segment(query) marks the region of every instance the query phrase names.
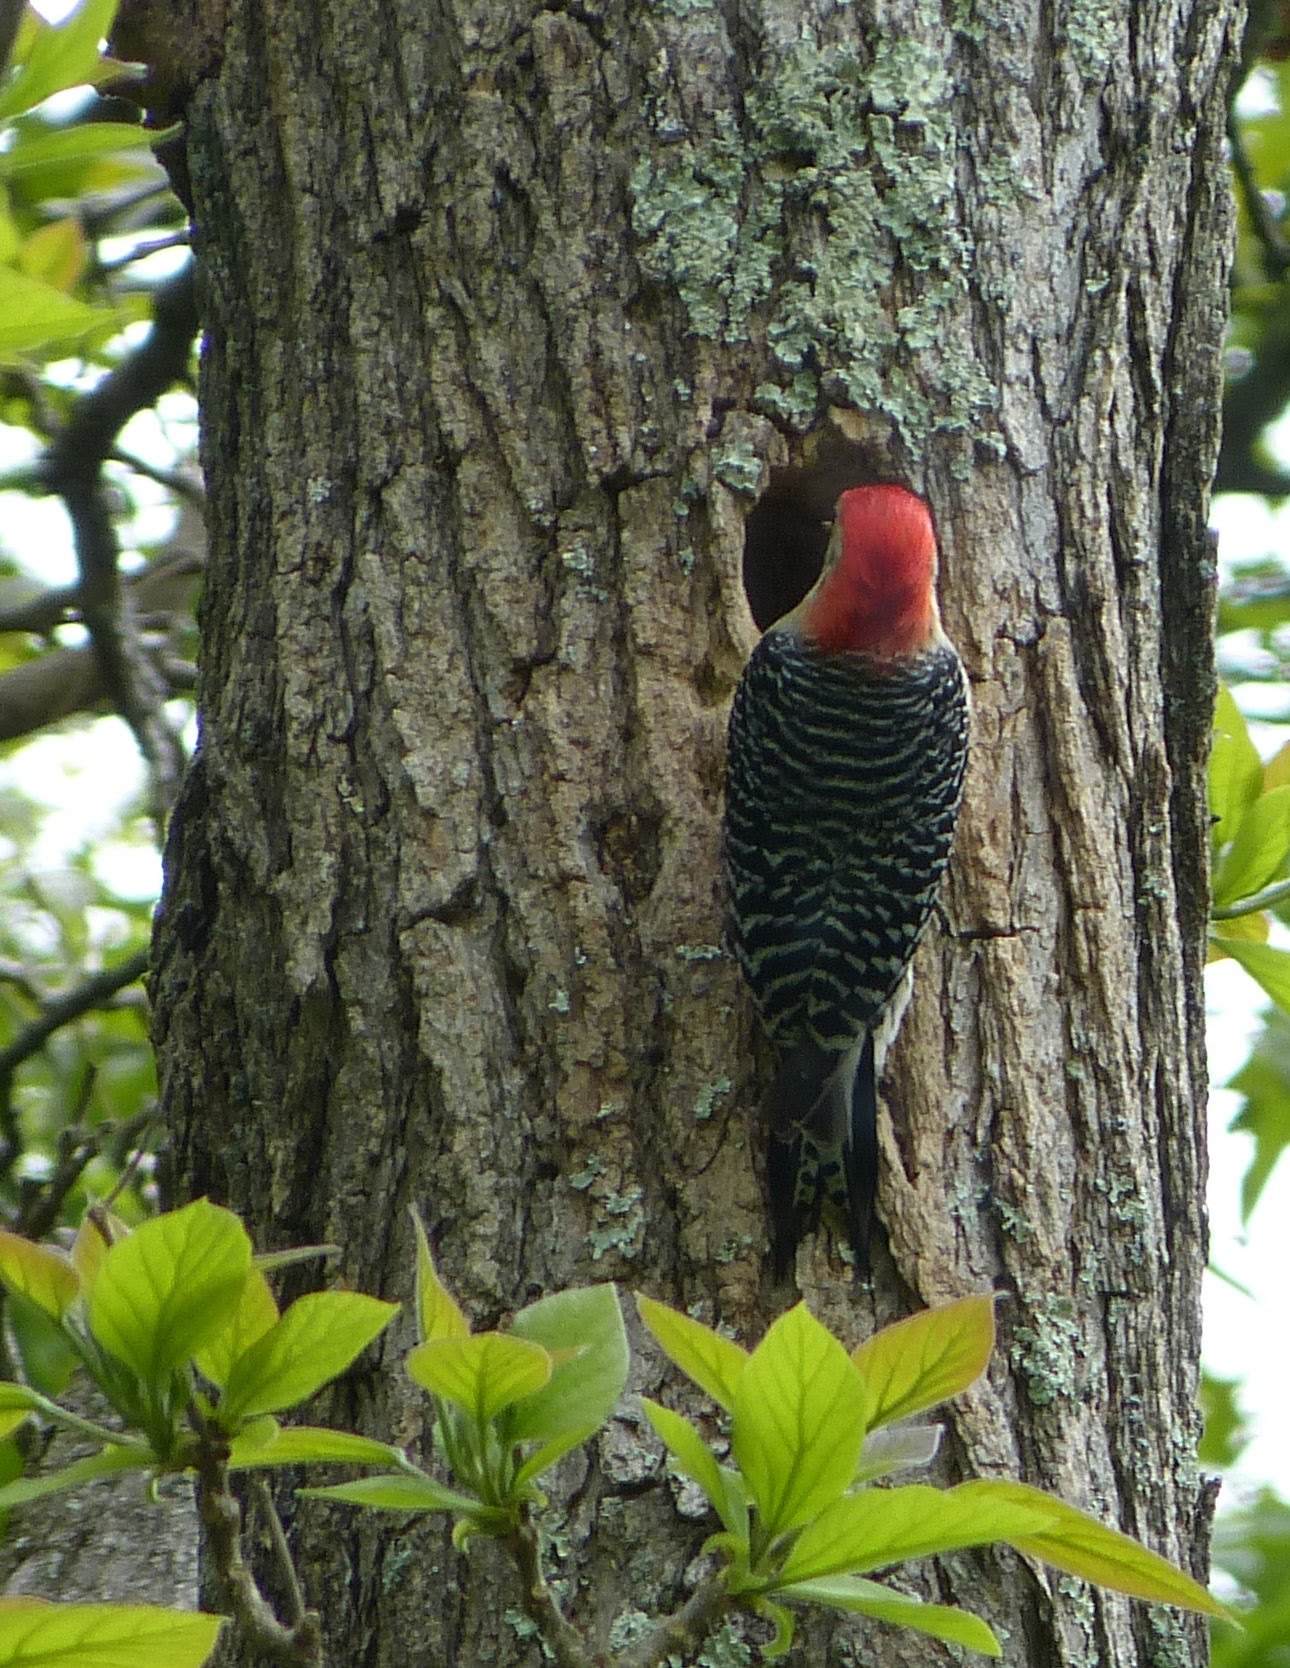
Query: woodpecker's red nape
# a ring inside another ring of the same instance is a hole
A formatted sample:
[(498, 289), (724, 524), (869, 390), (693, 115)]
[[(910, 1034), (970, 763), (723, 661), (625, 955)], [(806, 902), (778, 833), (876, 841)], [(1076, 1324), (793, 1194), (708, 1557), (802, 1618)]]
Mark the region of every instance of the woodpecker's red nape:
[(839, 499), (832, 560), (804, 608), (800, 624), (806, 636), (824, 653), (863, 652), (884, 660), (925, 650), (940, 628), (935, 593), (937, 546), (930, 513), (924, 501), (900, 485), (871, 485), (848, 490)]

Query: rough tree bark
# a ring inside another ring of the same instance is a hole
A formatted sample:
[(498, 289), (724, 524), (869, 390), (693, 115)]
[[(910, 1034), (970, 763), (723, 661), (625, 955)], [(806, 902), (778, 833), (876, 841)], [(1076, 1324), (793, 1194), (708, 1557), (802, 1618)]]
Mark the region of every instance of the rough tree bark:
[[(929, 494), (942, 529), (944, 610), (975, 684), (975, 754), (952, 875), (889, 1081), (880, 1210), (891, 1236), (871, 1289), (855, 1286), (825, 1238), (800, 1254), (797, 1283), (819, 1315), (851, 1339), (917, 1306), (993, 1286), (1006, 1294), (990, 1380), (950, 1411), (946, 1475), (1024, 1475), (1201, 1569), (1205, 1504), (1194, 1468), (1205, 1091), (1200, 990), (1207, 834), (1201, 774), (1212, 692), (1207, 487), (1214, 463), (1230, 214), (1221, 151), (1225, 82), (1241, 8), (1231, 0), (936, 5), (932, 0), (600, 0), (543, 9), (524, 0), (227, 0), (187, 114), (205, 311), (204, 446), (212, 513), (199, 751), (173, 824), (155, 987), (164, 1092), (184, 1189), (230, 1201), (265, 1245), (336, 1239), (350, 1283), (397, 1298), (410, 1292), (409, 1203), (421, 1205), (454, 1288), (481, 1322), (567, 1283), (614, 1277), (752, 1338), (793, 1295), (768, 1277), (757, 1103), (767, 1064), (723, 938), (716, 860), (726, 706), (755, 627), (806, 586), (825, 512), (841, 485), (894, 476)], [(365, 1518), (310, 1503), (293, 1525), (334, 1664), (536, 1662), (511, 1574), (484, 1549), (459, 1559), (436, 1522)], [(588, 1461), (568, 1463), (552, 1560), (575, 1618), (613, 1642), (677, 1599), (706, 1525), (685, 1520), (630, 1403)], [(914, 1572), (920, 1590), (970, 1602), (1006, 1634), (1009, 1664), (1200, 1662), (1201, 1629), (1005, 1558), (955, 1558)], [(415, 1445), (426, 1414), (394, 1370), (404, 1335), (333, 1410)], [(827, 1661), (931, 1662), (941, 1647), (856, 1623), (832, 1631)], [(676, 1387), (645, 1349), (631, 1388)]]

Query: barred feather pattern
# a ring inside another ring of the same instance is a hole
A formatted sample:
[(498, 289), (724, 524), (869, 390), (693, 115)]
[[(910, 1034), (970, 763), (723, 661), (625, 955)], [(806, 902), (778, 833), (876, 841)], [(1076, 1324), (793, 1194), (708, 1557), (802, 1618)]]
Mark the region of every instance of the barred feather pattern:
[(798, 1240), (827, 1206), (845, 1223), (860, 1267), (865, 1269), (877, 1171), (874, 1035), (904, 978), (935, 901), (951, 848), (967, 756), (970, 701), (961, 661), (942, 635), (919, 654), (887, 660), (856, 653), (822, 654), (788, 625), (771, 629), (753, 651), (736, 694), (729, 727), (725, 852), (736, 951), (781, 1065), (771, 1096), (771, 1209), (777, 1269), (786, 1273)]

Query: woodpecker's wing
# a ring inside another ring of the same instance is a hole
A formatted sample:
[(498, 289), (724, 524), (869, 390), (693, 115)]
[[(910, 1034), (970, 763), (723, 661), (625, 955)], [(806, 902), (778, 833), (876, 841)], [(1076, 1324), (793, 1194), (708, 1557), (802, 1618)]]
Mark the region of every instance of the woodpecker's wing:
[(737, 951), (768, 1031), (783, 1056), (811, 1042), (836, 1051), (855, 1047), (874, 1025), (907, 968), (931, 910), (949, 854), (967, 755), (969, 695), (959, 658), (943, 639), (918, 655), (881, 662), (859, 654), (821, 655), (790, 630), (772, 628), (753, 651), (736, 695), (729, 733), (725, 850)]

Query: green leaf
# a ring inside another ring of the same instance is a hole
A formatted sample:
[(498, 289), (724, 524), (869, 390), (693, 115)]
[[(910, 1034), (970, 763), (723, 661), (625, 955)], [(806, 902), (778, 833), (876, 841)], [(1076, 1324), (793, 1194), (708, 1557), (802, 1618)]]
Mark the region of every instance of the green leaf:
[(109, 36), (119, 0), (85, 0), (59, 27), (45, 25), (38, 30), (23, 65), (0, 94), (0, 121), (33, 107), (54, 94), (71, 87), (92, 83), (102, 74), (103, 66), (98, 44)]
[(1201, 1401), (1204, 1419), (1203, 1432), (1197, 1455), (1200, 1464), (1207, 1469), (1234, 1466), (1249, 1443), (1251, 1435), (1240, 1399), (1243, 1383), (1239, 1378), (1225, 1379), (1203, 1371), (1201, 1383)]
[[(0, 1509), (27, 1503), (126, 1470), (147, 1469), (156, 1465), (156, 1456), (141, 1448), (110, 1447), (55, 1472), (38, 1477), (20, 1477), (0, 1487)], [(0, 1652), (0, 1664), (4, 1660)]]
[(831, 1579), (797, 1584), (779, 1591), (780, 1598), (800, 1602), (811, 1602), (865, 1615), (901, 1626), (940, 1640), (957, 1644), (994, 1658), (1002, 1655), (1001, 1646), (991, 1628), (973, 1613), (953, 1607), (930, 1604), (863, 1578), (836, 1576)]
[(331, 1291), (306, 1295), (293, 1303), (280, 1320), (246, 1349), (232, 1364), (218, 1411), (219, 1422), (226, 1428), (257, 1414), (276, 1412), (306, 1400), (348, 1367), (367, 1345), (382, 1332), (398, 1312), (398, 1305), (355, 1292)]
[(7, 1230), (0, 1229), (0, 1280), (9, 1291), (26, 1299), (45, 1314), (57, 1321), (63, 1317), (79, 1295), (80, 1279), (69, 1257), (60, 1250), (40, 1245)]
[(25, 275), (9, 267), (0, 267), (0, 360), (10, 360), (52, 342), (75, 342), (114, 317), (110, 309), (92, 307), (47, 284)]
[(864, 1435), (865, 1391), (861, 1378), (841, 1344), (800, 1303), (775, 1321), (749, 1360), (736, 1391), (731, 1447), (764, 1526), (774, 1535), (796, 1528), (814, 1518), (850, 1484), (855, 1473)]
[(1244, 942), (1233, 938), (1211, 935), (1211, 944), (1219, 953), (1228, 955), (1249, 973), (1283, 1012), (1290, 1014), (1290, 952), (1264, 944)]
[(299, 1491), (302, 1495), (345, 1502), (366, 1507), (406, 1512), (420, 1512), (438, 1510), (475, 1514), (481, 1510), (481, 1502), (475, 1497), (457, 1493), (427, 1478), (401, 1475), (387, 1475), (363, 1479), (330, 1487), (308, 1488)]
[(0, 153), (0, 177), (20, 177), (25, 171), (44, 167), (52, 162), (73, 161), (127, 149), (147, 148), (154, 136), (140, 126), (114, 123), (83, 123), (45, 131), (29, 126), (19, 130), (17, 141), (6, 152)]
[(682, 1416), (646, 1398), (641, 1399), (646, 1416), (682, 1472), (700, 1487), (729, 1530), (734, 1534), (746, 1533), (748, 1525), (731, 1512), (722, 1470), (711, 1450), (694, 1427)]
[(414, 1205), (410, 1209), (416, 1238), (415, 1295), (415, 1309), (419, 1341), (424, 1342), (440, 1337), (458, 1337), (468, 1335), (470, 1330), (467, 1318), (438, 1276), (423, 1223)]
[(985, 1370), (995, 1343), (994, 1295), (977, 1295), (929, 1309), (879, 1331), (855, 1349), (851, 1357), (865, 1384), (866, 1427), (870, 1429), (901, 1419), (946, 1400), (971, 1385)]
[(550, 1354), (541, 1346), (507, 1334), (490, 1332), (463, 1337), (441, 1337), (416, 1346), (406, 1359), (408, 1374), (422, 1387), (464, 1409), (481, 1428), (504, 1408), (541, 1388), (553, 1374)]
[(868, 1481), (901, 1471), (930, 1465), (939, 1450), (943, 1427), (938, 1424), (885, 1426), (866, 1434), (857, 1469), (856, 1482)]
[(762, 1647), (762, 1656), (769, 1661), (779, 1660), (787, 1654), (793, 1643), (795, 1624), (792, 1614), (786, 1608), (760, 1596), (753, 1601), (756, 1612), (775, 1626), (775, 1635), (770, 1643)]
[(398, 1448), (357, 1434), (307, 1426), (279, 1427), (268, 1440), (255, 1441), (255, 1432), (241, 1433), (231, 1444), (229, 1467), (233, 1470), (316, 1463), (346, 1463), (388, 1466), (401, 1463), (405, 1457)]
[(838, 1498), (805, 1527), (781, 1571), (783, 1582), (798, 1584), (844, 1573), (859, 1573), (916, 1558), (1039, 1532), (1057, 1521), (1056, 1503), (1041, 1494), (1034, 1504), (984, 1498), (964, 1492), (976, 1484), (945, 1490), (918, 1484), (889, 1489), (872, 1489)]
[(1037, 1531), (1003, 1536), (1015, 1549), (1100, 1586), (1153, 1602), (1170, 1604), (1211, 1615), (1227, 1615), (1226, 1609), (1193, 1579), (1137, 1542), (1070, 1506), (1020, 1482), (981, 1481), (965, 1484), (954, 1491), (989, 1512), (1005, 1505), (1051, 1513), (1050, 1523)]
[(279, 1309), (267, 1281), (259, 1268), (252, 1266), (244, 1284), (237, 1306), (228, 1322), (195, 1357), (197, 1368), (213, 1384), (224, 1389), (234, 1364), (250, 1347), (274, 1327), (279, 1319)]
[(1263, 767), (1257, 751), (1249, 737), (1245, 720), (1228, 688), (1221, 684), (1217, 695), (1208, 779), (1209, 805), (1215, 821), (1211, 837), (1216, 851), (1232, 841), (1248, 809), (1259, 797), (1263, 787)]
[(616, 1288), (608, 1284), (556, 1293), (521, 1310), (512, 1320), (512, 1334), (547, 1350), (555, 1363), (545, 1386), (513, 1404), (499, 1422), (499, 1437), (505, 1445), (534, 1441), (544, 1446), (525, 1463), (520, 1479), (526, 1482), (605, 1424), (625, 1385), (629, 1366), (629, 1348)]
[(1230, 1131), (1250, 1134), (1254, 1141), (1254, 1151), (1241, 1182), (1241, 1220), (1246, 1225), (1281, 1155), (1290, 1142), (1290, 1020), (1279, 1010), (1271, 1011), (1247, 1061), (1228, 1085), (1244, 1096), (1244, 1104), (1228, 1127)]
[(45, 1604), (31, 1599), (0, 1599), (0, 1668), (200, 1668), (213, 1650), (225, 1618), (150, 1606), (101, 1604)]
[(1217, 906), (1229, 906), (1253, 896), (1282, 873), (1290, 847), (1290, 788), (1288, 784), (1264, 793), (1249, 806), (1233, 840), (1218, 863), (1213, 880), (1213, 903)]
[(147, 1221), (109, 1249), (90, 1298), (90, 1327), (98, 1341), (150, 1385), (161, 1385), (179, 1363), (191, 1357), (223, 1328), (237, 1307), (251, 1265), (251, 1243), (244, 1227), (232, 1212), (201, 1199), (184, 1208)]
[(739, 1383), (750, 1358), (746, 1350), (700, 1322), (660, 1302), (638, 1294), (636, 1300), (640, 1318), (655, 1340), (674, 1363), (727, 1412), (733, 1412)]
[(42, 1310), (17, 1295), (10, 1298), (9, 1318), (25, 1382), (54, 1399), (64, 1392), (81, 1363), (81, 1358), (70, 1342), (71, 1332)]

